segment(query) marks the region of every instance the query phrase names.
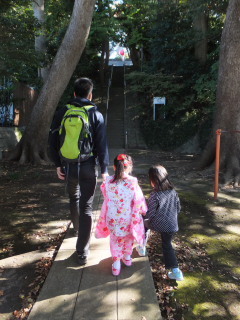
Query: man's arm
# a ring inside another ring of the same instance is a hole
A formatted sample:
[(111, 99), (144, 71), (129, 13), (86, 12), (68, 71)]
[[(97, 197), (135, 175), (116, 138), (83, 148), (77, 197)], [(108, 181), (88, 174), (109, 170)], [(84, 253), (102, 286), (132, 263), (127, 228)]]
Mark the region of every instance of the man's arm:
[(107, 175), (108, 175), (107, 171), (108, 172), (107, 168), (109, 164), (109, 157), (107, 141), (106, 133), (106, 129), (104, 121), (104, 119), (101, 113), (97, 111), (93, 111), (95, 112), (91, 114), (90, 121), (92, 122), (91, 124), (93, 128), (93, 136), (94, 148), (97, 154), (98, 159), (101, 170), (101, 173), (104, 180)]

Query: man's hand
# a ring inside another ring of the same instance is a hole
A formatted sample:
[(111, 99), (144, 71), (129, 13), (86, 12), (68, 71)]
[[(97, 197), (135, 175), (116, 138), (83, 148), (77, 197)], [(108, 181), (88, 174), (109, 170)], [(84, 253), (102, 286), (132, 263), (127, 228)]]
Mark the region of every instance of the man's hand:
[(62, 172), (62, 168), (61, 167), (57, 167), (56, 171), (57, 169), (57, 175), (60, 180), (65, 180), (65, 174), (66, 173)]
[(109, 174), (108, 173), (104, 173), (103, 175), (102, 173), (102, 177), (103, 181), (105, 181), (107, 176), (109, 176)]

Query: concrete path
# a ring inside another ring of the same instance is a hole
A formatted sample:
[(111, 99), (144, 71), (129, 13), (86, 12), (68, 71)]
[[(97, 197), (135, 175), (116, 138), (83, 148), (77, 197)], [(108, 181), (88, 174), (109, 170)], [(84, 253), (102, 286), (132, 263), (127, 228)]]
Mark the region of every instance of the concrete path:
[[(87, 265), (83, 267), (78, 266), (75, 251), (76, 238), (71, 236), (71, 229), (70, 229), (61, 246), (37, 300), (29, 316), (28, 320), (136, 320), (162, 320), (156, 296), (151, 272), (149, 264), (148, 257), (139, 257), (134, 248), (133, 260), (133, 264), (130, 268), (122, 266), (121, 276), (115, 277), (111, 275), (111, 266), (112, 262), (109, 247), (109, 238), (103, 239), (96, 239), (94, 236), (94, 230), (97, 219), (100, 212), (102, 201), (102, 196), (99, 187), (101, 180), (99, 180), (94, 203), (94, 225), (91, 236), (90, 255)], [(117, 153), (125, 151), (121, 149), (112, 149), (110, 155), (111, 160)]]
[[(103, 199), (99, 187), (102, 180), (99, 179), (94, 202), (94, 224), (91, 237), (90, 254), (87, 265), (83, 267), (78, 266), (75, 250), (76, 238), (70, 236), (70, 230), (63, 242), (53, 264), (38, 298), (29, 316), (28, 320), (158, 320), (162, 319), (157, 300), (148, 258), (149, 257), (139, 257), (135, 250), (133, 256), (133, 265), (129, 267), (122, 266), (122, 270), (120, 276), (116, 277), (112, 276), (111, 271), (112, 260), (109, 248), (109, 238), (103, 239), (96, 239), (94, 236), (94, 230), (100, 211)], [(110, 151), (110, 162), (109, 173), (112, 174), (112, 166), (114, 157), (120, 153), (124, 153), (124, 119), (123, 117), (124, 111), (123, 71), (118, 68), (113, 71), (112, 87), (110, 89), (110, 101), (108, 113), (107, 129)], [(139, 147), (139, 142), (136, 140), (137, 134), (131, 136), (131, 145)], [(135, 173), (141, 170), (142, 163), (137, 163), (134, 169)], [(133, 131), (138, 132), (135, 125)], [(128, 126), (133, 128), (133, 123), (132, 123)]]

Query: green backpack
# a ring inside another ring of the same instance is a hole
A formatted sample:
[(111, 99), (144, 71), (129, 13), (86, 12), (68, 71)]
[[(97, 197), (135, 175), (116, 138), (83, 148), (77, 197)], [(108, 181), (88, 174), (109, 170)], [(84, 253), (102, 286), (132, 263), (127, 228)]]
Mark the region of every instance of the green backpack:
[(93, 146), (92, 137), (89, 126), (89, 121), (88, 110), (94, 107), (92, 106), (76, 107), (75, 105), (71, 105), (67, 105), (68, 110), (64, 114), (59, 131), (60, 139), (60, 155), (63, 160), (67, 162), (78, 162), (86, 160), (92, 155), (92, 150)]

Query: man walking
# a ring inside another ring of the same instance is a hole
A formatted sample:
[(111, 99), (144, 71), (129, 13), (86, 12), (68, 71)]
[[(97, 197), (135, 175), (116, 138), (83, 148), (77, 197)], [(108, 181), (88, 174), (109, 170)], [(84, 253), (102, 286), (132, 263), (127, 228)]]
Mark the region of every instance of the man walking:
[(55, 116), (52, 124), (50, 138), (50, 150), (53, 162), (56, 165), (58, 178), (66, 181), (70, 202), (70, 211), (71, 219), (75, 233), (78, 234), (76, 249), (79, 264), (82, 265), (86, 264), (89, 251), (89, 245), (92, 222), (92, 206), (97, 180), (97, 163), (100, 165), (102, 177), (105, 181), (107, 174), (107, 167), (109, 164), (109, 159), (106, 135), (106, 130), (102, 114), (98, 111), (96, 106), (92, 101), (92, 96), (93, 84), (91, 80), (87, 78), (80, 78), (75, 81), (74, 88), (74, 99), (71, 100), (68, 105), (72, 105), (79, 108), (84, 107), (88, 114), (89, 126), (92, 138), (91, 154), (86, 159), (74, 162), (63, 162), (59, 154), (60, 148), (59, 130), (63, 117), (68, 109), (67, 105), (59, 110)]

